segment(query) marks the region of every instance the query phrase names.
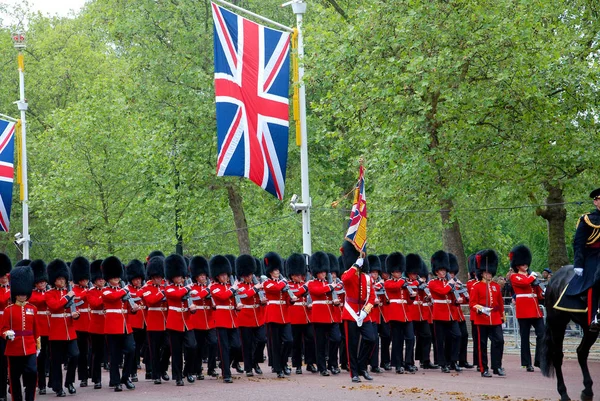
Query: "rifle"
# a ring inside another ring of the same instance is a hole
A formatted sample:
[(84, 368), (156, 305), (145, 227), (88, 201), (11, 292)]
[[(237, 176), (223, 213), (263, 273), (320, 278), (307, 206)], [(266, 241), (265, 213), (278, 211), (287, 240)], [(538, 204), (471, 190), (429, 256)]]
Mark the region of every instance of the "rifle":
[[(312, 307), (312, 298), (310, 294), (307, 290), (306, 300), (307, 304), (308, 307)], [(306, 281), (306, 285), (308, 285), (308, 282), (313, 279), (311, 274), (310, 271), (307, 270), (306, 277), (305, 276)]]
[(280, 275), (280, 279), (285, 283), (285, 288), (284, 286), (283, 291), (286, 291), (291, 299), (293, 298), (297, 298), (289, 286), (288, 281), (284, 276)]
[[(241, 302), (241, 298), (237, 293), (237, 291), (235, 291), (234, 296), (235, 302), (236, 304), (236, 308)], [(233, 275), (230, 275), (229, 278), (231, 287), (234, 283), (234, 279)]]
[(381, 290), (375, 291), (375, 294), (378, 295), (382, 295), (385, 297), (386, 303), (390, 304), (390, 299), (384, 286), (384, 280), (380, 277), (378, 281), (377, 280), (377, 284), (382, 284)]
[[(461, 294), (467, 292), (466, 288), (462, 289), (461, 288), (457, 289), (456, 288), (456, 284), (458, 283), (463, 284), (459, 282), (461, 281), (455, 280), (455, 284), (451, 286), (453, 287), (452, 291), (455, 297), (455, 299), (457, 299), (462, 296), (461, 295)], [(448, 281), (452, 280), (452, 279), (449, 274), (450, 273), (447, 273), (446, 278)]]
[(546, 284), (542, 283), (536, 276), (536, 278), (532, 283), (531, 285), (534, 286), (538, 286), (541, 288), (542, 292), (542, 296), (546, 297), (545, 296), (546, 290)]
[(130, 307), (132, 310), (132, 314), (138, 312), (133, 310), (134, 306), (136, 305), (135, 302), (140, 301), (140, 298), (132, 298), (130, 293), (128, 289), (126, 288), (124, 283), (122, 279), (119, 282), (119, 287), (125, 290), (126, 294), (121, 298), (123, 302), (128, 302)]
[(197, 311), (191, 309), (194, 304), (194, 300), (199, 300), (198, 296), (194, 299), (191, 295), (191, 287), (193, 283), (190, 277), (187, 277), (185, 280), (184, 285), (187, 287), (188, 291), (182, 298), (182, 301), (187, 301), (188, 309), (192, 315), (193, 314)]
[[(75, 314), (77, 312), (76, 307), (82, 305), (84, 301), (81, 301), (77, 303), (75, 303), (75, 295), (73, 295), (73, 296), (65, 305), (65, 309), (69, 307), (71, 314)], [(67, 282), (67, 292), (71, 292), (72, 290), (72, 286), (71, 282)]]
[(328, 284), (333, 285), (334, 287), (333, 291), (332, 292), (332, 296), (333, 300), (338, 299), (339, 299), (339, 296), (337, 290), (335, 290), (335, 283), (333, 281), (332, 275), (329, 271), (327, 274), (327, 278)]
[(406, 288), (408, 290), (410, 297), (414, 297), (418, 294), (417, 293), (415, 290), (418, 288), (412, 285), (409, 285), (409, 283), (406, 278), (405, 281), (402, 287), (402, 288)]
[[(259, 297), (261, 301), (262, 302), (263, 302), (267, 299), (266, 298), (264, 291), (261, 289), (262, 290), (258, 290)], [(259, 284), (259, 282), (256, 276), (253, 273), (252, 278), (252, 282), (254, 285)]]

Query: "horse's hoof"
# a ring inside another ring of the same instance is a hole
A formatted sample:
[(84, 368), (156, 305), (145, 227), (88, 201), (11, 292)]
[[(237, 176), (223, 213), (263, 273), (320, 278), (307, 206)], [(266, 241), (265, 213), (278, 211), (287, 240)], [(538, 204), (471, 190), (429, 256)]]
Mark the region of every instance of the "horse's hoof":
[(590, 394), (588, 394), (587, 395), (586, 390), (583, 390), (580, 397), (581, 401), (592, 401), (593, 399), (593, 392), (590, 392)]
[(561, 396), (561, 401), (571, 401), (571, 398), (567, 395), (569, 394), (565, 394)]

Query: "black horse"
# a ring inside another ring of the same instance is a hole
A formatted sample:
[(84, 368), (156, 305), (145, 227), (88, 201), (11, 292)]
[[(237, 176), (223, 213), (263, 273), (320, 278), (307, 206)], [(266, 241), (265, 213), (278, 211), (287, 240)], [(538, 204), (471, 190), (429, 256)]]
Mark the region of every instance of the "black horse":
[(558, 310), (553, 307), (560, 295), (575, 274), (572, 264), (561, 268), (553, 275), (546, 288), (545, 301), (547, 312), (544, 337), (542, 343), (541, 354), (541, 370), (544, 376), (553, 377), (556, 371), (557, 383), (557, 389), (561, 397), (561, 401), (570, 400), (564, 380), (562, 369), (563, 357), (563, 342), (567, 326), (571, 320), (581, 326), (584, 334), (581, 342), (577, 348), (577, 357), (583, 376), (584, 388), (581, 393), (581, 400), (587, 401), (593, 399), (592, 380), (588, 366), (588, 357), (591, 348), (596, 341), (599, 333), (590, 331), (587, 313), (577, 313)]

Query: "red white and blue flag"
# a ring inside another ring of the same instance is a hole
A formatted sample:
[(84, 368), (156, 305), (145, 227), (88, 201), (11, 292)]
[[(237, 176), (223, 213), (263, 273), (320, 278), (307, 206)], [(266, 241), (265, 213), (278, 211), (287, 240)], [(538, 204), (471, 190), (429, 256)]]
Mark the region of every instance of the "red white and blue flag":
[(289, 60), (290, 34), (254, 23), (211, 2), (214, 25), (215, 81), (217, 133), (218, 143), (217, 176), (244, 176), (281, 200), (284, 196), (289, 130)]
[(367, 233), (367, 206), (365, 192), (364, 168), (361, 163), (359, 174), (359, 178), (354, 191), (354, 199), (352, 209), (350, 215), (349, 227), (346, 235), (346, 239), (353, 244), (358, 251), (362, 254), (366, 253)]
[(0, 119), (0, 231), (9, 232), (9, 224), (12, 201), (14, 169), (14, 141), (15, 123), (6, 121)]

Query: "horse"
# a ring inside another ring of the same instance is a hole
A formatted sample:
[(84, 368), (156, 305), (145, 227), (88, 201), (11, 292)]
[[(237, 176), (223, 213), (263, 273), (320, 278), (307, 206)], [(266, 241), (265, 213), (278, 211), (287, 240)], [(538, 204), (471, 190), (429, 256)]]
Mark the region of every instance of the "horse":
[(583, 376), (584, 387), (580, 397), (582, 401), (592, 401), (594, 393), (592, 389), (593, 383), (588, 366), (588, 357), (591, 348), (598, 338), (599, 333), (590, 331), (587, 313), (579, 313), (562, 311), (554, 308), (556, 302), (574, 275), (573, 265), (568, 265), (560, 268), (550, 279), (546, 288), (545, 301), (547, 313), (545, 325), (545, 330), (541, 346), (540, 359), (542, 374), (547, 377), (557, 376), (557, 389), (562, 401), (570, 400), (564, 380), (562, 369), (563, 357), (563, 343), (567, 326), (571, 320), (581, 326), (584, 335), (577, 349), (577, 357)]

